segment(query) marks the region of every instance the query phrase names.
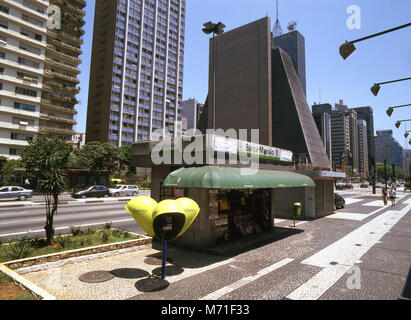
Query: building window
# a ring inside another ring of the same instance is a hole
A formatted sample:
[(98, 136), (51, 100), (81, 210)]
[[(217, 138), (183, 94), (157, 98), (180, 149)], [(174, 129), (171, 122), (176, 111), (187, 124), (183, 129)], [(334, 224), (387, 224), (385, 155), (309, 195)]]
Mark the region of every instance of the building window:
[(14, 108), (17, 109), (23, 110), (26, 111), (34, 112), (36, 111), (36, 107), (32, 105), (23, 104), (23, 103), (14, 102)]
[(11, 135), (11, 139), (14, 140), (28, 141), (32, 141), (33, 139), (33, 135), (30, 135), (18, 133), (12, 132)]
[(36, 90), (32, 90), (19, 87), (16, 86), (15, 91), (16, 94), (20, 94), (29, 96), (33, 97), (37, 97), (37, 92)]
[(9, 8), (2, 5), (0, 5), (0, 11), (5, 13), (8, 14), (9, 14)]

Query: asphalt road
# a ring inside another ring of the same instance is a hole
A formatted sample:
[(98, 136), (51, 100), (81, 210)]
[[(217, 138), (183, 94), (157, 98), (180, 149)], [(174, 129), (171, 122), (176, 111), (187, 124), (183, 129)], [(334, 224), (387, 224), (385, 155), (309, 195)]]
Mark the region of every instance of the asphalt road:
[[(68, 196), (60, 197), (61, 204), (59, 205), (58, 212), (54, 219), (55, 235), (70, 233), (70, 227), (75, 226), (80, 226), (84, 228), (102, 226), (106, 223), (111, 222), (112, 226), (133, 232), (145, 234), (139, 226), (130, 216), (124, 208), (131, 197), (102, 199), (90, 198), (86, 200), (75, 200)], [(44, 227), (46, 221), (44, 200), (39, 196), (24, 202), (16, 201), (0, 201), (0, 238), (4, 241), (9, 239), (24, 238), (36, 238), (45, 236)], [(140, 195), (149, 195), (148, 191), (141, 191)]]

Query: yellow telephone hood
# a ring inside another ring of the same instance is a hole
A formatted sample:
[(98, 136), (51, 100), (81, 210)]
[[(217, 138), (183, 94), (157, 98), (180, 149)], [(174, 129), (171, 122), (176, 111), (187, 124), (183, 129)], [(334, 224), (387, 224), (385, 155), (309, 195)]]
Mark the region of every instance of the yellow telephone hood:
[(179, 233), (177, 237), (179, 237), (187, 231), (198, 215), (200, 211), (200, 209), (197, 203), (191, 199), (189, 198), (180, 198), (176, 200), (175, 201), (183, 208), (183, 212), (186, 218), (184, 226), (180, 233)]
[(165, 213), (179, 213), (184, 214), (184, 210), (179, 203), (175, 200), (164, 200), (159, 203), (158, 204), (154, 211), (153, 216), (153, 220), (158, 216)]
[(149, 197), (144, 196), (140, 196), (135, 198), (128, 202), (125, 208), (128, 212), (140, 226), (149, 236), (153, 237), (155, 234), (153, 227), (153, 223), (154, 217), (153, 213), (155, 210), (158, 204), (155, 200)]

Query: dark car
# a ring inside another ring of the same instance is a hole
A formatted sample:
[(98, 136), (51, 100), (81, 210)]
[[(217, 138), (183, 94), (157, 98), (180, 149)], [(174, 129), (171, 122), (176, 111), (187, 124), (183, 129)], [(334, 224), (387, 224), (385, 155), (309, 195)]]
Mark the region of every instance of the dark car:
[(369, 187), (368, 183), (362, 183), (360, 186), (360, 188), (368, 188)]
[(98, 197), (98, 198), (102, 197), (107, 198), (110, 196), (108, 188), (106, 186), (102, 186), (96, 185), (98, 186), (93, 186), (85, 190), (73, 193), (72, 197), (77, 199), (79, 198), (86, 199), (84, 198), (94, 197)]
[(338, 183), (340, 184), (336, 184), (336, 190), (344, 190), (344, 184)]
[(344, 198), (340, 195), (336, 193), (334, 195), (334, 200), (336, 209), (346, 208), (345, 207), (345, 203), (346, 205)]
[(353, 189), (353, 185), (351, 183), (347, 183), (344, 185), (344, 189), (348, 189), (352, 190)]

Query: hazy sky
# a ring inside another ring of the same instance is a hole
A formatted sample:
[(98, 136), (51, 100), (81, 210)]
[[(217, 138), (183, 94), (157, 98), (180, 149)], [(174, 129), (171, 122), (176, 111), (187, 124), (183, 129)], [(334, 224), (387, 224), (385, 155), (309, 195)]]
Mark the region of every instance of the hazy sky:
[[(315, 102), (335, 104), (341, 99), (351, 108), (365, 106), (372, 106), (374, 110), (375, 130), (393, 129), (397, 141), (411, 150), (404, 137), (404, 132), (411, 129), (411, 122), (404, 122), (398, 130), (395, 126), (397, 120), (411, 119), (411, 107), (396, 109), (390, 119), (385, 112), (388, 107), (406, 104), (411, 104), (411, 80), (382, 86), (379, 96), (374, 97), (369, 89), (376, 82), (383, 82), (402, 78), (411, 77), (411, 27), (355, 44), (358, 49), (345, 62), (339, 54), (339, 46), (346, 40), (353, 40), (388, 29), (411, 22), (411, 1), (407, 0), (309, 0), (280, 0), (279, 8), (280, 21), (285, 32), (289, 21), (298, 21), (298, 29), (306, 39), (307, 97), (309, 107)], [(227, 31), (269, 15), (273, 27), (275, 20), (275, 0), (187, 0), (186, 19), (184, 81), (183, 99), (194, 98), (203, 103), (207, 95), (208, 79), (208, 36), (202, 33), (203, 23), (210, 20), (214, 22), (222, 21), (226, 26)], [(85, 31), (80, 80), (81, 93), (77, 96), (80, 101), (77, 118), (78, 124), (76, 130), (85, 133), (86, 116), (94, 14), (94, 1), (87, 0)], [(361, 11), (360, 29), (351, 29), (346, 26), (351, 14), (346, 11), (352, 5), (357, 6)]]

